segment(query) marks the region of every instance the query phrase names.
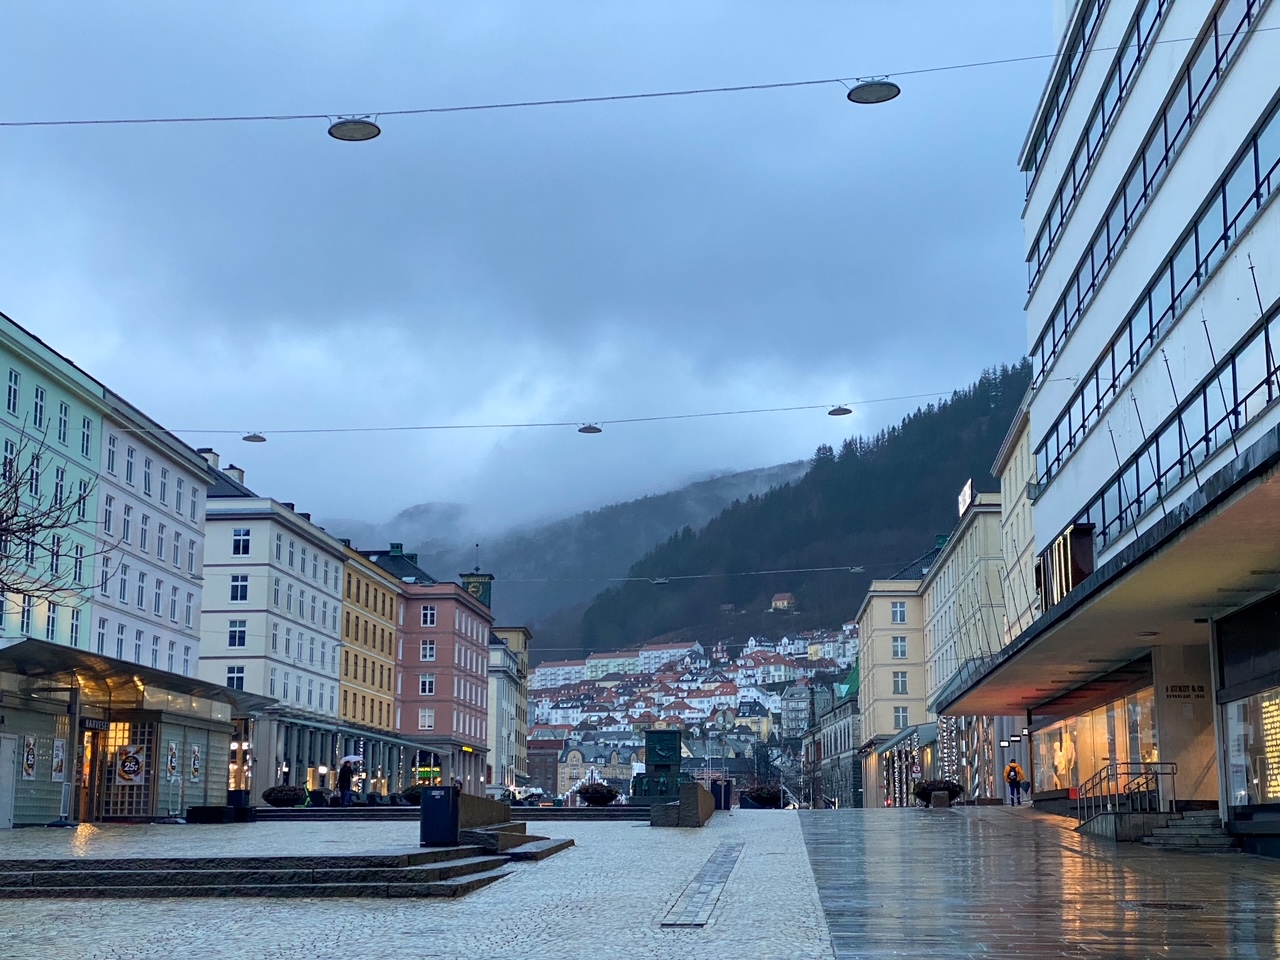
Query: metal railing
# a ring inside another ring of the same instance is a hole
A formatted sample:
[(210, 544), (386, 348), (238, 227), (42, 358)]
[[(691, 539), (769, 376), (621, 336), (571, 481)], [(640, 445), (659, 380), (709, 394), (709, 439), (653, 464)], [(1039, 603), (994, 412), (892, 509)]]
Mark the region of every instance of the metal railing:
[(1175, 778), (1177, 773), (1177, 764), (1173, 762), (1109, 762), (1079, 786), (1077, 793), (1077, 818), (1082, 824), (1103, 813), (1140, 813), (1173, 812), (1176, 808)]

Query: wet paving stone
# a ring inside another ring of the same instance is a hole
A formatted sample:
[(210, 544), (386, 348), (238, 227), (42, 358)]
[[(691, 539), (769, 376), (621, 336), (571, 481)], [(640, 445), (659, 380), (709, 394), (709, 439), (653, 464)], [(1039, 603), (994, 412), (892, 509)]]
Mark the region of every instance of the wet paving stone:
[(959, 808), (945, 811), (921, 809), (802, 812), (800, 821), (836, 959), (879, 960), (898, 957), (961, 958), (1164, 958), (1168, 960), (1249, 960), (1280, 957), (1280, 861), (1230, 854), (1186, 854), (1095, 840), (1075, 834), (1066, 820), (1004, 808)]

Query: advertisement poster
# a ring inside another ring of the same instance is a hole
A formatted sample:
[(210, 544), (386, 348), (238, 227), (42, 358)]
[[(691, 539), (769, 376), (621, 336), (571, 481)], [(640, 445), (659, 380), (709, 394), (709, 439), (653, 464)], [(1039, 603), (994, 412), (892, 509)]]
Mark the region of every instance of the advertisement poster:
[(24, 743), (21, 758), (22, 780), (35, 780), (35, 774), (37, 758), (36, 743), (36, 736), (28, 734), (24, 736)]
[(190, 782), (195, 783), (199, 783), (201, 774), (201, 757), (199, 745), (192, 745), (191, 749), (190, 770)]
[(144, 746), (138, 745), (119, 746), (116, 763), (115, 778), (116, 783), (120, 785), (142, 784), (145, 780)]
[(178, 747), (176, 741), (169, 741), (166, 765), (166, 774), (169, 781), (180, 779), (179, 768)]
[(54, 739), (53, 744), (51, 778), (52, 782), (65, 782), (66, 755), (66, 741), (62, 739)]

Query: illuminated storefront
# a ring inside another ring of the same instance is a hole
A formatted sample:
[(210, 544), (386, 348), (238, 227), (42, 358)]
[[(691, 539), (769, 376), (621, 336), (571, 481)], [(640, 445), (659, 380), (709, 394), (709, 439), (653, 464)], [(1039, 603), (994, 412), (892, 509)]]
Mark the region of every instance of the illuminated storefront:
[(1153, 687), (1148, 686), (1131, 694), (1033, 731), (1033, 788), (1035, 792), (1070, 790), (1076, 788), (1108, 763), (1153, 762), (1160, 761), (1155, 722), (1155, 700)]

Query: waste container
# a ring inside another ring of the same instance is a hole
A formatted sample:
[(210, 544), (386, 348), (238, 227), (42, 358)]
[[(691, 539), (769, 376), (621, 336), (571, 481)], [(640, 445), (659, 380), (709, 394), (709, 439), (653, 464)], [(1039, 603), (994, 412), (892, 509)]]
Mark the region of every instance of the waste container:
[(715, 801), (715, 809), (720, 810), (729, 810), (732, 808), (733, 786), (733, 780), (726, 781), (712, 781), (711, 786), (711, 791)]
[(420, 825), (420, 846), (458, 846), (460, 841), (460, 815), (459, 790), (452, 786), (433, 786), (421, 788)]

